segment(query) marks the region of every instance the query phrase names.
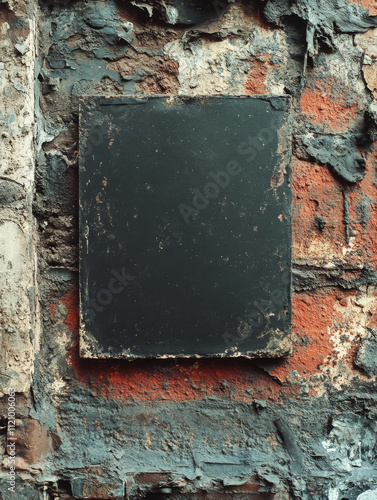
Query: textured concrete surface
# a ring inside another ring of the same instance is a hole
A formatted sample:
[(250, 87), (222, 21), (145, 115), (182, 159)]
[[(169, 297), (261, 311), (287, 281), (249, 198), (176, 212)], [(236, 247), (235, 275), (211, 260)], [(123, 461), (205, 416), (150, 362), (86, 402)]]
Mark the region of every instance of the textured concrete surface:
[[(3, 499), (108, 498), (186, 499), (365, 500), (376, 498), (377, 480), (376, 443), (376, 320), (377, 258), (376, 235), (377, 45), (377, 6), (374, 0), (322, 0), (204, 2), (199, 23), (192, 23), (192, 3), (115, 0), (83, 2), (41, 0), (39, 4), (15, 0), (0, 3), (0, 77), (1, 171), (0, 178), (1, 366), (0, 391), (5, 394), (12, 385), (17, 390), (17, 494), (7, 491), (6, 395), (0, 399), (0, 433), (3, 456), (0, 487)], [(77, 244), (78, 100), (81, 95), (139, 95), (145, 93), (189, 94), (288, 94), (292, 96), (293, 144), (293, 263), (294, 277), (292, 355), (279, 360), (191, 360), (121, 361), (80, 359), (78, 345), (78, 255)]]
[(1, 25), (0, 46), (1, 59), (0, 64), (0, 132), (1, 136), (0, 153), (0, 273), (2, 284), (0, 294), (1, 327), (0, 336), (1, 353), (0, 364), (0, 395), (4, 395), (9, 387), (13, 387), (19, 392), (27, 391), (30, 387), (34, 363), (34, 346), (38, 344), (39, 333), (37, 311), (35, 250), (36, 226), (32, 213), (32, 208), (35, 168), (34, 141), (34, 64), (36, 31), (34, 4), (0, 4), (0, 21)]

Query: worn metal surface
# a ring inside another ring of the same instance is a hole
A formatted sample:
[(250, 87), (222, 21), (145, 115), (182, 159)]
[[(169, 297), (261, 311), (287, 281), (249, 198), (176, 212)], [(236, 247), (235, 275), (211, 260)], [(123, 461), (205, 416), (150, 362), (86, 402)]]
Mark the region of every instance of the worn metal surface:
[[(289, 331), (290, 319), (291, 197), (290, 193), (288, 156), (278, 153), (283, 141), (278, 135), (286, 124), (290, 100), (286, 97), (245, 98), (239, 97), (189, 98), (170, 98), (165, 96), (145, 99), (88, 99), (82, 105), (81, 128), (80, 209), (81, 213), (81, 356), (139, 357), (244, 355), (251, 356), (286, 354), (288, 347), (285, 338)], [(97, 141), (100, 132), (104, 140)]]

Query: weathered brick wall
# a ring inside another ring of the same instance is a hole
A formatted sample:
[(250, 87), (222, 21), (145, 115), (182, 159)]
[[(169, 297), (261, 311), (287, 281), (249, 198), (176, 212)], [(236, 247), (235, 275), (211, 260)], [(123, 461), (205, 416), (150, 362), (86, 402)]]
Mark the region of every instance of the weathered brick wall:
[[(209, 2), (201, 24), (185, 25), (185, 10), (178, 12), (160, 1), (48, 1), (4, 0), (0, 5), (0, 79), (1, 172), (0, 176), (1, 370), (1, 440), (3, 467), (0, 476), (2, 498), (32, 499), (69, 498), (190, 498), (371, 500), (377, 497), (377, 425), (376, 421), (377, 331), (376, 160), (377, 110), (377, 5), (374, 0), (291, 0)], [(293, 136), (293, 353), (283, 360), (250, 360), (245, 359), (128, 361), (82, 360), (78, 353), (78, 245), (77, 240), (78, 100), (81, 95), (125, 95), (149, 93), (195, 95), (232, 94), (290, 94), (292, 98)], [(17, 430), (16, 493), (9, 492), (6, 447), (7, 391), (13, 386), (17, 393)]]

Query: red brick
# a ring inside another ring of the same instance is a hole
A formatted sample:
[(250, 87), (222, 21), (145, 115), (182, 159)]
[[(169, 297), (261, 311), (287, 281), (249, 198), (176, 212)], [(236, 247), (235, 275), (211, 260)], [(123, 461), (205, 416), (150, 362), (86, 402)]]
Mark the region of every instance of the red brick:
[[(349, 87), (339, 85), (333, 77), (326, 80), (319, 79), (313, 84), (305, 89), (301, 99), (301, 112), (309, 117), (314, 123), (319, 124), (330, 130), (339, 132), (348, 130), (351, 121), (356, 117), (358, 107), (353, 101), (351, 105), (348, 102)], [(357, 103), (357, 96), (355, 93), (353, 100)]]

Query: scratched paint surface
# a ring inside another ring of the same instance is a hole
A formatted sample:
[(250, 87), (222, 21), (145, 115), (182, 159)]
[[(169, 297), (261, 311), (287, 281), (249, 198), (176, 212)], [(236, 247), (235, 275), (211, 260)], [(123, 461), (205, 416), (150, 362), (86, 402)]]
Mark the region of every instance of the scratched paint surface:
[[(155, 97), (147, 99), (99, 100), (87, 99), (81, 109), (80, 231), (81, 251), (80, 271), (82, 320), (81, 337), (81, 354), (86, 357), (240, 356), (279, 356), (290, 352), (286, 337), (290, 334), (291, 205), (290, 180), (289, 97), (219, 97), (198, 99)], [(94, 142), (100, 129), (104, 140), (97, 146)]]

